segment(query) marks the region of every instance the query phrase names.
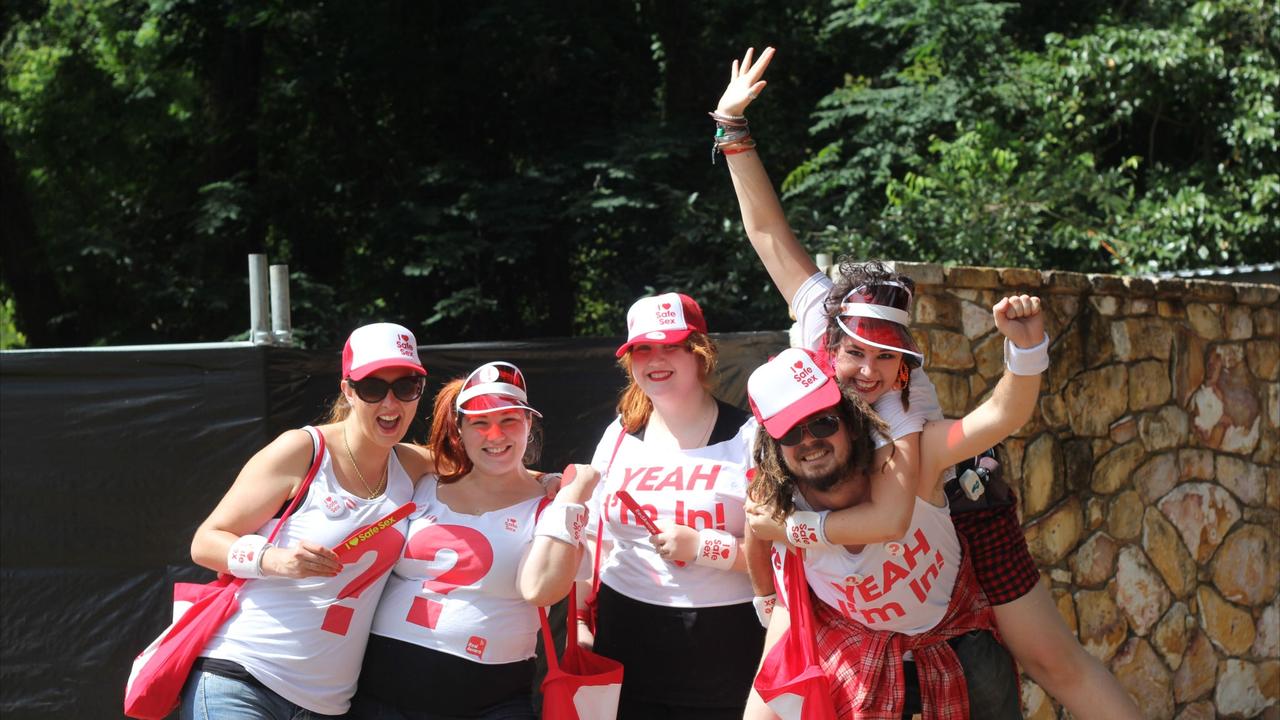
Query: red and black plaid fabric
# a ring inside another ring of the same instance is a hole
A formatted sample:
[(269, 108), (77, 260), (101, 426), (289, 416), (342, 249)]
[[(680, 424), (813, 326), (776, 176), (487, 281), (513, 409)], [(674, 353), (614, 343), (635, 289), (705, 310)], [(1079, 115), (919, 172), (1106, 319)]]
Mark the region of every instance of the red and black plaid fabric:
[(902, 716), (906, 692), (903, 674), (903, 655), (907, 650), (913, 653), (919, 675), (924, 720), (966, 720), (970, 717), (964, 673), (958, 658), (946, 640), (976, 630), (994, 631), (994, 616), (976, 581), (966, 548), (946, 614), (934, 629), (919, 635), (909, 636), (893, 632), (873, 630), (844, 616), (811, 593), (817, 630), (817, 650), (824, 672), (830, 681), (833, 704), (840, 720), (899, 720)]
[(977, 581), (991, 605), (1000, 605), (1016, 600), (1032, 590), (1040, 579), (1039, 569), (1029, 552), (1023, 531), (1016, 512), (1016, 495), (1013, 502), (1004, 506), (952, 514), (952, 520), (958, 535), (967, 541)]

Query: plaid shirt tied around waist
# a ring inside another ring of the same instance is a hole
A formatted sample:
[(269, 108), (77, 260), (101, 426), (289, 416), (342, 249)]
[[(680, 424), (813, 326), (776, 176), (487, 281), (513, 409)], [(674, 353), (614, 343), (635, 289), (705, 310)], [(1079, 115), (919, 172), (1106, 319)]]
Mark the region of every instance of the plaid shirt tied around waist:
[(960, 662), (947, 640), (977, 630), (995, 631), (994, 614), (986, 598), (979, 588), (963, 537), (961, 565), (946, 613), (932, 630), (916, 635), (874, 630), (847, 618), (811, 593), (817, 630), (817, 650), (823, 670), (831, 682), (832, 700), (840, 720), (901, 720), (906, 692), (903, 674), (903, 654), (912, 651), (919, 675), (923, 720), (966, 720), (970, 717), (967, 688)]

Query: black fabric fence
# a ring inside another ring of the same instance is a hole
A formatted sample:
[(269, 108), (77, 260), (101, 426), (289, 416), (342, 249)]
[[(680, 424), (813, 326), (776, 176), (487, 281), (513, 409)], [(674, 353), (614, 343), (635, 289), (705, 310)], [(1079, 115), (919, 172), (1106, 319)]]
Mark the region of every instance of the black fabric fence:
[[(0, 713), (7, 718), (120, 718), (123, 688), (133, 656), (168, 624), (172, 582), (212, 580), (212, 574), (191, 564), (188, 547), (195, 528), (221, 497), (245, 461), (280, 432), (319, 420), (338, 391), (340, 353), (241, 345), (0, 352)], [(551, 470), (590, 459), (625, 379), (613, 360), (617, 340), (575, 338), (502, 343), (473, 343), (419, 347), (429, 374), (429, 395), (444, 382), (490, 360), (514, 361), (527, 376), (531, 402), (544, 414), (545, 443), (541, 468)], [(720, 366), (716, 395), (745, 408), (745, 381), (751, 370), (787, 344), (785, 332), (719, 334)], [(410, 430), (410, 439), (425, 441), (429, 396)]]

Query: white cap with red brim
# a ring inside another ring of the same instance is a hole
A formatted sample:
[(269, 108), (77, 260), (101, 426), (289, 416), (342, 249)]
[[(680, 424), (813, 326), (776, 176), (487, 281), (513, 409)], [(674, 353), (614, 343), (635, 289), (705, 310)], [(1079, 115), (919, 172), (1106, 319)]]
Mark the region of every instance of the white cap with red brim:
[(753, 414), (775, 440), (787, 433), (796, 423), (821, 410), (837, 405), (841, 399), (841, 393), (833, 375), (816, 358), (812, 352), (801, 348), (788, 348), (752, 372), (748, 382), (748, 396)]
[(529, 411), (541, 417), (541, 413), (528, 405), (527, 386), (522, 372), (513, 364), (496, 360), (481, 366), (472, 372), (464, 383), (455, 403), (456, 410), (465, 414), (479, 414), (512, 409), (521, 409)]
[(351, 333), (344, 347), (342, 372), (343, 377), (358, 381), (379, 370), (391, 367), (402, 367), (425, 375), (426, 371), (418, 358), (417, 343), (413, 333), (403, 326), (392, 323), (376, 323), (359, 327)]

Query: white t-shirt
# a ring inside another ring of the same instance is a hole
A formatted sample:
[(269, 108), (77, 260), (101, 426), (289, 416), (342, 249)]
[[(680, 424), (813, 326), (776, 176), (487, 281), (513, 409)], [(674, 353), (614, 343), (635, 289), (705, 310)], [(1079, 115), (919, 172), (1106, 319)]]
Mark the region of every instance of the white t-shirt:
[[(288, 701), (316, 713), (335, 716), (346, 713), (354, 693), (375, 608), (392, 565), (399, 556), (404, 540), (405, 521), (383, 530), (358, 547), (368, 549), (356, 559), (349, 559), (338, 576), (295, 579), (272, 577), (248, 580), (239, 594), (240, 609), (215, 634), (200, 655), (237, 662), (256, 679)], [(414, 486), (393, 452), (389, 462), (386, 494), (370, 500), (346, 492), (336, 479), (328, 450), (308, 491), (275, 540), (276, 546), (291, 547), (303, 539), (333, 548), (357, 530), (378, 521), (411, 499)], [(369, 579), (374, 578), (357, 596), (336, 600), (343, 589)], [(268, 537), (278, 520), (272, 518), (256, 533)]]
[[(871, 406), (890, 427), (890, 434), (894, 440), (921, 431), (927, 421), (943, 419), (935, 388), (921, 366), (912, 370), (909, 391), (909, 410), (904, 410), (899, 392), (886, 392)], [(829, 322), (825, 307), (825, 303), (835, 283), (826, 275), (820, 272), (809, 277), (796, 292), (790, 305), (796, 318), (796, 335), (805, 348), (817, 351), (824, 350), (826, 330)]]
[(614, 495), (625, 488), (653, 520), (669, 519), (694, 529), (716, 528), (741, 539), (745, 526), (746, 473), (752, 464), (751, 449), (758, 423), (751, 416), (732, 438), (706, 447), (687, 450), (655, 449), (634, 435), (626, 434), (610, 466), (621, 425), (620, 418), (609, 424), (590, 463), (603, 474), (591, 501), (588, 533), (595, 533), (598, 518), (603, 518), (606, 538), (613, 542), (609, 556), (601, 561), (601, 582), (627, 597), (655, 605), (674, 607), (708, 607), (750, 602), (754, 596), (747, 573), (722, 570), (692, 563), (680, 568), (659, 556), (649, 540), (650, 534)]
[(455, 512), (437, 498), (438, 478), (432, 474), (421, 479), (413, 498), (419, 509), (410, 517), (404, 552), (395, 565), (377, 609), (371, 632), (480, 663), (493, 664), (516, 662), (535, 656), (539, 624), (536, 609), (523, 599), (517, 586), (518, 570), (530, 550), (534, 536), (535, 522), (542, 496), (478, 515)]
[[(962, 558), (960, 545), (947, 507), (937, 507), (917, 497), (910, 527), (904, 537), (895, 542), (869, 544), (859, 553), (853, 553), (841, 546), (806, 548), (804, 568), (807, 582), (819, 599), (849, 619), (872, 629), (916, 635), (934, 628), (946, 614)], [(788, 548), (787, 544), (774, 542), (771, 554), (779, 598), (785, 598), (782, 560)], [(797, 508), (810, 509), (797, 492)]]

